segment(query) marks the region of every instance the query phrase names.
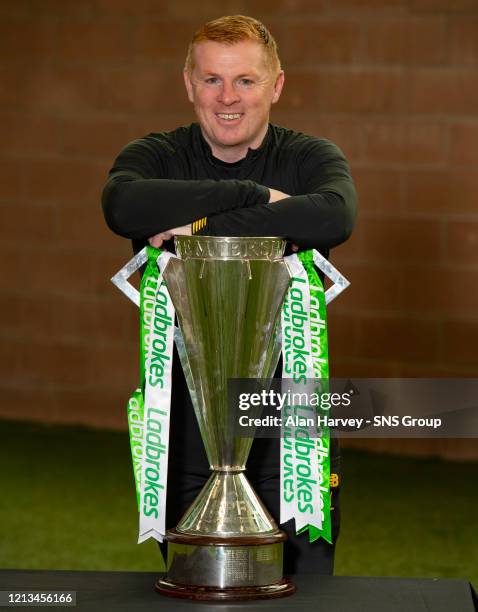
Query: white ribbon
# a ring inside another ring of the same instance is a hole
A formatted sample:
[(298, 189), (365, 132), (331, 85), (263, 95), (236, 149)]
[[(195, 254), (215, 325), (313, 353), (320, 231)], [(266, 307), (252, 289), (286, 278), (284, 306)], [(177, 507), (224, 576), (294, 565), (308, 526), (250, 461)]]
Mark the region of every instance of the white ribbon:
[[(311, 411), (305, 405), (303, 410), (298, 406), (286, 408), (282, 416), (280, 487), (281, 492), (280, 513), (280, 524), (294, 518), (297, 532), (307, 525), (313, 525), (321, 530), (323, 521), (320, 484), (317, 479), (318, 469), (318, 456), (316, 442), (314, 438), (316, 426), (298, 427), (294, 424), (287, 423), (287, 416), (315, 419), (315, 410)], [(310, 296), (309, 283), (306, 271), (297, 255), (293, 254), (285, 259), (291, 273), (291, 284), (283, 306), (281, 319), (282, 327), (283, 380), (287, 380), (286, 387), (291, 388), (290, 379), (299, 385), (297, 392), (307, 392), (306, 380), (315, 378), (314, 373), (310, 321)], [(301, 436), (297, 436), (298, 429), (302, 432), (307, 431), (311, 443)], [(300, 486), (307, 483), (305, 487)]]
[(169, 435), (171, 396), (171, 382), (174, 330), (174, 308), (161, 274), (172, 255), (164, 250), (157, 261), (161, 272), (157, 280), (151, 279), (151, 285), (147, 290), (151, 297), (146, 297), (143, 306), (151, 308), (151, 315), (145, 341), (146, 358), (145, 371), (144, 414), (140, 486), (139, 519), (139, 531), (138, 544), (152, 537), (162, 543), (166, 530), (166, 511)]

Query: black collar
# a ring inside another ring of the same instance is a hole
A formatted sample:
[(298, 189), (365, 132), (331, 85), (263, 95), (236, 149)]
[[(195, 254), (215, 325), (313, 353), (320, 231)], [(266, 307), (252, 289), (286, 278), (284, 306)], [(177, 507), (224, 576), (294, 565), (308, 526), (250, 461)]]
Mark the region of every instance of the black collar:
[(213, 156), (211, 147), (204, 137), (199, 124), (194, 122), (192, 125), (194, 135), (194, 139), (208, 162), (216, 166), (224, 168), (241, 168), (249, 165), (260, 157), (267, 150), (272, 139), (271, 132), (271, 125), (269, 124), (266, 134), (260, 146), (256, 149), (249, 148), (245, 157), (235, 162), (226, 162)]

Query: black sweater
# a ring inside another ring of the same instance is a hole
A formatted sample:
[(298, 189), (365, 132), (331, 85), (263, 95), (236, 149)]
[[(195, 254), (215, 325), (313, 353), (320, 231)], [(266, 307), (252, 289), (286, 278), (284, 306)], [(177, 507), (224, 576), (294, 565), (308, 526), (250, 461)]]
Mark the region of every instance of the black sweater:
[[(345, 241), (352, 231), (356, 210), (356, 193), (347, 162), (339, 149), (329, 141), (271, 125), (261, 146), (256, 150), (249, 149), (245, 158), (235, 163), (227, 163), (213, 157), (210, 147), (204, 139), (197, 123), (168, 132), (152, 134), (128, 144), (116, 159), (103, 193), (103, 209), (107, 224), (117, 234), (132, 239), (135, 252), (146, 244), (147, 237), (207, 217), (207, 225), (198, 233), (219, 236), (281, 236), (303, 248), (316, 248), (328, 257), (328, 249)], [(282, 191), (292, 197), (268, 205), (269, 187)]]
[[(132, 142), (124, 148), (116, 159), (103, 193), (103, 208), (107, 223), (114, 232), (132, 240), (136, 252), (146, 244), (148, 237), (207, 216), (208, 220), (200, 234), (231, 236), (282, 236), (303, 248), (316, 247), (327, 257), (329, 248), (346, 240), (351, 233), (356, 211), (356, 194), (347, 163), (341, 151), (331, 142), (271, 125), (263, 142), (257, 150), (250, 150), (243, 160), (230, 164), (214, 158), (197, 123), (165, 133), (152, 134)], [(173, 361), (172, 416), (170, 437), (175, 442), (169, 460), (171, 470), (179, 474), (208, 474), (208, 467), (196, 421), (191, 418), (192, 410), (191, 401), (177, 355)], [(279, 452), (278, 439), (255, 439), (254, 450), (248, 464), (251, 475), (278, 473)], [(269, 186), (292, 196), (269, 205)], [(331, 456), (338, 455), (336, 439), (332, 439)]]

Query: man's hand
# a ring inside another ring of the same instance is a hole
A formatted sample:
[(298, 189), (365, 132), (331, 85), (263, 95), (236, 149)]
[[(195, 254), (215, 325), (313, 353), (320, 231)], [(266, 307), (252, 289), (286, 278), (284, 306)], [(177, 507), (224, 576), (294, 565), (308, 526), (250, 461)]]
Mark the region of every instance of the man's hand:
[(271, 203), (276, 202), (283, 199), (290, 197), (289, 195), (282, 192), (281, 191), (270, 188), (269, 189), (270, 194), (269, 203)]
[(163, 244), (163, 242), (171, 239), (176, 235), (192, 236), (191, 228), (191, 224), (183, 226), (179, 227), (159, 233), (149, 238), (148, 241), (150, 245), (156, 248), (160, 248)]

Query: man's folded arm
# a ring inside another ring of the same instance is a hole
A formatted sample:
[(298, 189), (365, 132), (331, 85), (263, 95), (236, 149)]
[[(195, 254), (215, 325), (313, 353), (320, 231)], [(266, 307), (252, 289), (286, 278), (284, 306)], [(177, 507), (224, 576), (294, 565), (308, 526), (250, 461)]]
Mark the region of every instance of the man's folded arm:
[(102, 202), (105, 219), (111, 230), (124, 237), (134, 239), (144, 239), (172, 228), (188, 224), (200, 218), (226, 211), (263, 204), (269, 201), (269, 189), (250, 180), (175, 180), (167, 178), (168, 172), (166, 165), (157, 152), (144, 138), (130, 144), (122, 151), (116, 160), (108, 181), (103, 191)]
[(357, 197), (355, 188), (346, 159), (338, 147), (324, 139), (317, 139), (310, 142), (299, 157), (296, 168), (303, 194), (291, 196), (263, 206), (217, 214), (209, 217), (207, 226), (200, 233), (213, 235), (264, 236), (282, 236), (300, 248), (314, 248), (325, 250), (336, 246), (347, 240), (352, 231), (355, 219), (357, 206)]
[(220, 236), (282, 236), (302, 249), (309, 248), (326, 249), (334, 247), (347, 240), (352, 231), (355, 217), (356, 203), (355, 193), (350, 193), (348, 197), (332, 192), (326, 192), (319, 194), (310, 194), (290, 197), (264, 206), (218, 214), (208, 217), (207, 226), (199, 233)]

